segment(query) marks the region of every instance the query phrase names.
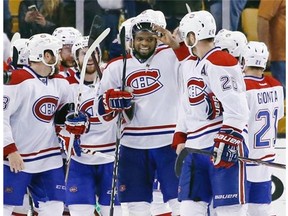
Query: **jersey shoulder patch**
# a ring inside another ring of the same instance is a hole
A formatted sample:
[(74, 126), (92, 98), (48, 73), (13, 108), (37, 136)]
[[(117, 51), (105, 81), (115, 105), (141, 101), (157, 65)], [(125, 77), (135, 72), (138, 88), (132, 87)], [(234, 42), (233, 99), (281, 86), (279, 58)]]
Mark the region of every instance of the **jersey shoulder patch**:
[(16, 85), (21, 83), (25, 81), (26, 80), (30, 79), (34, 79), (35, 77), (27, 71), (23, 69), (16, 69), (18, 70), (13, 70), (11, 74), (11, 78), (9, 84), (10, 85)]
[(218, 50), (210, 54), (207, 58), (207, 60), (211, 62), (213, 65), (224, 66), (234, 66), (238, 64), (238, 60), (234, 57), (228, 53), (223, 51)]

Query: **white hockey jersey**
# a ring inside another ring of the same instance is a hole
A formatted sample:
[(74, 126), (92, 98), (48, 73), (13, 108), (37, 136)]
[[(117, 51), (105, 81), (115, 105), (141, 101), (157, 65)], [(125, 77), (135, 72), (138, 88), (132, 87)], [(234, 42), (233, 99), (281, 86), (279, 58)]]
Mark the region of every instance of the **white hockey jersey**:
[[(25, 68), (13, 71), (11, 81), (9, 85), (4, 85), (4, 93), (3, 97), (4, 105), (4, 153), (9, 151), (15, 144), (24, 161), (24, 172), (35, 173), (49, 170), (61, 167), (63, 163), (57, 136), (56, 135), (53, 121), (55, 112), (61, 104), (70, 103), (72, 99), (69, 89), (69, 83), (64, 79), (57, 75), (51, 78), (39, 77), (30, 67), (23, 67)], [(7, 158), (3, 164), (9, 165)]]
[(250, 111), (250, 116), (248, 124), (248, 129), (249, 157), (251, 158), (260, 159), (266, 161), (270, 161), (275, 159), (275, 153), (274, 148), (276, 141), (278, 122), (284, 115), (284, 95), (283, 88), (277, 80), (270, 76), (264, 76), (261, 78), (250, 76), (245, 76), (244, 78), (246, 85), (246, 93), (248, 104)]
[[(184, 85), (184, 97), (182, 101), (182, 107), (181, 112), (185, 112), (177, 122), (177, 130), (187, 134), (186, 147), (201, 149), (213, 146), (215, 135), (223, 125), (226, 125), (237, 129), (242, 130), (247, 123), (249, 111), (245, 94), (245, 85), (240, 67), (236, 59), (229, 54), (220, 50), (219, 48), (214, 48), (207, 53), (204, 57), (195, 63), (195, 59), (188, 60), (181, 65), (181, 72), (183, 73)], [(223, 115), (212, 120), (207, 119), (207, 103), (204, 96), (212, 92), (213, 92), (222, 104), (224, 110)]]
[[(90, 115), (90, 128), (88, 133), (81, 135), (81, 147), (89, 150), (93, 152), (96, 151), (98, 152), (94, 155), (82, 153), (80, 157), (76, 156), (72, 156), (73, 159), (81, 163), (86, 164), (103, 164), (108, 163), (114, 161), (115, 156), (116, 130), (116, 125), (114, 121), (101, 123), (95, 111), (94, 106), (98, 88), (99, 88), (99, 78), (95, 83), (87, 85), (83, 85), (81, 91), (82, 91), (80, 103), (80, 110), (84, 111)], [(76, 74), (67, 78), (67, 79), (72, 87), (75, 95), (78, 95), (79, 87), (79, 79)]]
[[(139, 149), (148, 149), (161, 147), (172, 144), (172, 138), (176, 125), (178, 108), (180, 100), (179, 93), (180, 93), (178, 71), (179, 63), (172, 49), (170, 48), (157, 49), (153, 56), (143, 63), (139, 62), (133, 55), (127, 57), (126, 76), (125, 86), (132, 87), (135, 104), (135, 115), (131, 122), (123, 125), (123, 135), (121, 139), (121, 144), (128, 147)], [(100, 86), (99, 94), (101, 95), (107, 90), (113, 88), (121, 88), (122, 83), (123, 59), (120, 57), (109, 63), (104, 71)]]

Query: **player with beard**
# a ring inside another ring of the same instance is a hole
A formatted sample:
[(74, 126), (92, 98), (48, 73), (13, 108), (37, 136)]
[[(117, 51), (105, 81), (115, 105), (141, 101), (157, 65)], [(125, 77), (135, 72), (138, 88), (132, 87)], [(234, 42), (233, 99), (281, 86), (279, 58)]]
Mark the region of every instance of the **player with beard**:
[[(88, 36), (78, 38), (72, 48), (72, 53), (76, 61), (78, 70), (76, 74), (67, 78), (76, 96), (77, 95), (79, 85), (82, 85), (82, 94), (80, 102), (80, 110), (87, 113), (90, 118), (90, 125), (89, 132), (82, 135), (80, 139), (74, 143), (74, 151), (71, 159), (68, 180), (67, 178), (66, 202), (71, 216), (80, 216), (85, 215), (90, 216), (94, 215), (96, 200), (96, 196), (100, 207), (101, 215), (108, 216), (110, 208), (110, 199), (112, 180), (113, 166), (116, 137), (116, 124), (113, 122), (102, 124), (93, 109), (95, 98), (100, 80), (91, 56), (89, 59), (85, 69), (84, 85), (80, 83), (80, 73), (82, 70), (84, 57), (88, 49)], [(59, 135), (60, 140), (65, 148), (69, 142), (70, 135), (64, 128)], [(114, 212), (115, 216), (121, 216), (121, 208), (117, 200)], [(101, 53), (99, 45), (96, 49), (96, 60), (101, 63)], [(88, 151), (97, 153), (89, 154)]]
[(164, 202), (168, 202), (172, 210), (172, 215), (179, 215), (179, 204), (177, 200), (178, 180), (174, 173), (174, 165), (176, 157), (175, 151), (170, 147), (176, 124), (180, 90), (178, 80), (178, 70), (179, 64), (172, 49), (167, 47), (157, 49), (157, 40), (151, 26), (156, 22), (144, 14), (142, 14), (132, 20), (131, 31), (131, 53), (127, 55), (127, 60), (125, 82), (124, 90), (128, 88), (133, 91), (121, 91), (122, 85), (123, 56), (110, 61), (103, 73), (99, 92), (98, 111), (100, 115), (114, 114), (130, 108), (132, 99), (135, 103), (135, 113), (133, 119), (129, 122), (124, 123), (121, 128), (122, 134), (120, 142), (120, 148), (118, 174), (118, 186), (117, 191), (120, 202), (127, 204), (129, 215), (146, 216), (151, 216), (150, 207), (152, 200), (153, 184), (156, 171), (158, 180), (159, 180)]
[(77, 69), (75, 60), (71, 50), (73, 45), (78, 38), (82, 36), (82, 34), (76, 29), (72, 27), (59, 27), (54, 30), (54, 31), (52, 35), (62, 41), (63, 46), (61, 50), (60, 51), (60, 61), (59, 72), (62, 76), (67, 77), (73, 75), (76, 71)]

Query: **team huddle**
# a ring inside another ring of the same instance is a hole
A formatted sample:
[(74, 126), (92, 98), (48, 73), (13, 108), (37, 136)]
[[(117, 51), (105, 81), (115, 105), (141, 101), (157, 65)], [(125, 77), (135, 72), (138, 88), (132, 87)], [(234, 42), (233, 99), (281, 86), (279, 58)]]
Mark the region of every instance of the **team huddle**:
[[(208, 11), (197, 11), (186, 14), (173, 34), (167, 30), (164, 14), (160, 11), (154, 11), (149, 9), (123, 23), (118, 31), (125, 33), (121, 45), (124, 52), (106, 64), (101, 61), (102, 57), (101, 47), (98, 43), (95, 49), (91, 50), (88, 36), (82, 36), (77, 29), (70, 27), (58, 27), (52, 35), (44, 33), (37, 34), (28, 39), (19, 38), (12, 42), (10, 70), (11, 74), (9, 81), (4, 87), (4, 216), (10, 216), (30, 197), (30, 207), (40, 216), (63, 215), (64, 209), (72, 216), (112, 215), (143, 216), (169, 215), (194, 216), (198, 215), (223, 216), (271, 216), (271, 187), (271, 167), (242, 161), (239, 156), (271, 162), (275, 159), (275, 146), (278, 122), (284, 115), (284, 89), (277, 80), (263, 73), (269, 58), (267, 46), (263, 42), (248, 41), (242, 32), (223, 29), (216, 34), (215, 18)], [(189, 153), (184, 159), (179, 178), (174, 171), (175, 159), (185, 148), (194, 149), (195, 153)], [(210, 155), (197, 153), (197, 149), (210, 152)], [(101, 210), (95, 209), (96, 202)]]

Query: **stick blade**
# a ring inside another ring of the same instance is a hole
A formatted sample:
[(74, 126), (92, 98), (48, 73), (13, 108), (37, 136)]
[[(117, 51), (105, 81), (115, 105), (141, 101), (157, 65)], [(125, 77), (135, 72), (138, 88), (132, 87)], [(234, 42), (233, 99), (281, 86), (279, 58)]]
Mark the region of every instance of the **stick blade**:
[(123, 26), (119, 34), (120, 38), (120, 42), (122, 54), (125, 59), (126, 57), (126, 33), (125, 26)]
[(105, 29), (105, 23), (103, 19), (99, 15), (95, 15), (91, 26), (90, 29), (88, 44), (89, 48), (93, 43)]
[(177, 177), (179, 178), (179, 177), (181, 173), (184, 160), (189, 153), (187, 149), (185, 147), (179, 154), (176, 159), (174, 169), (174, 171)]

